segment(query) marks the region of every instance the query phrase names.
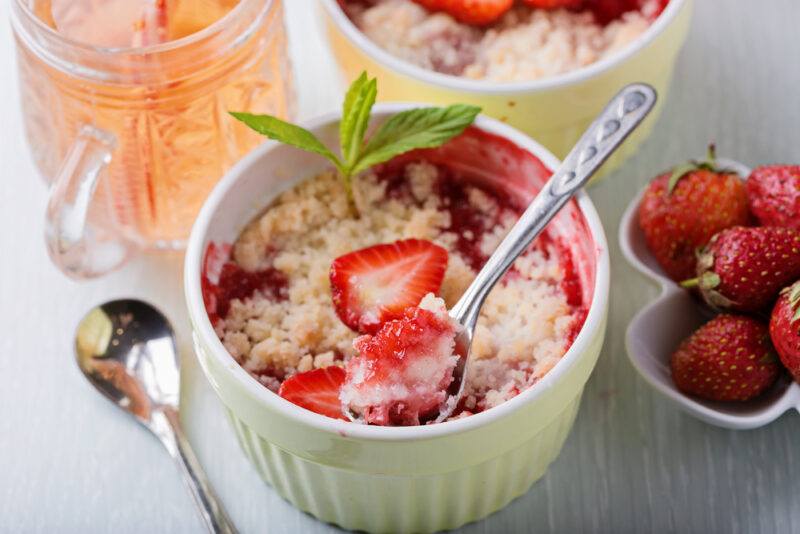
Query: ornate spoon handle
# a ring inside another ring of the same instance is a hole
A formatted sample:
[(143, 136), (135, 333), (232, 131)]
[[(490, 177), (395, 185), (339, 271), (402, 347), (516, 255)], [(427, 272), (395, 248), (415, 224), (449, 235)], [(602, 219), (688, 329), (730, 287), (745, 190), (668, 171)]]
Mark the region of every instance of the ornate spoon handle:
[(161, 410), (153, 413), (153, 423), (151, 427), (180, 468), (187, 486), (200, 513), (202, 521), (210, 534), (236, 534), (237, 530), (225, 511), (221, 503), (211, 487), (203, 470), (182, 430), (179, 420), (177, 411), (170, 407), (165, 407)]
[(613, 98), (591, 125), (491, 256), (456, 305), (450, 310), (450, 315), (471, 332), (474, 328), (481, 308), (488, 294), (517, 258), (530, 244), (565, 204), (587, 181), (649, 113), (657, 99), (656, 91), (649, 85), (638, 83), (626, 86)]

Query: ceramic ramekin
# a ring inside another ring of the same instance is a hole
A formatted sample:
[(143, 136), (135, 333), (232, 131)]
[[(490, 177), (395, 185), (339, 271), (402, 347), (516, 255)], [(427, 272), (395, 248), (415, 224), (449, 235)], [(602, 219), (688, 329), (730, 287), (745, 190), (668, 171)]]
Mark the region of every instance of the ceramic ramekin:
[[(488, 516), (528, 490), (558, 454), (575, 418), (584, 386), (600, 353), (605, 331), (609, 284), (609, 259), (603, 227), (589, 197), (581, 192), (550, 225), (551, 234), (573, 245), (589, 309), (584, 326), (563, 359), (533, 387), (494, 409), (455, 421), (421, 427), (369, 427), (320, 416), (288, 402), (268, 390), (237, 364), (219, 341), (205, 311), (201, 287), (204, 254), (209, 244), (232, 243), (247, 222), (260, 213), (278, 193), (328, 167), (322, 158), (268, 141), (236, 165), (220, 182), (203, 207), (190, 238), (185, 263), (185, 289), (198, 357), (206, 376), (224, 404), (244, 452), (267, 483), (298, 508), (344, 528), (374, 532), (431, 532), (455, 527)], [(559, 161), (541, 146), (513, 128), (483, 116), (477, 119), (473, 132), (506, 143), (488, 151), (485, 139), (467, 151), (473, 155), (460, 161), (466, 166), (484, 165), (509, 174), (510, 190), (531, 198)], [(339, 116), (327, 116), (306, 125), (326, 143), (336, 143)], [(406, 108), (409, 104), (379, 104), (374, 111), (375, 122)], [(514, 161), (513, 152), (525, 155), (525, 161)], [(447, 156), (450, 143), (435, 153)], [(473, 143), (463, 135), (459, 142)]]
[(563, 158), (612, 96), (624, 85), (635, 82), (647, 82), (658, 91), (660, 98), (650, 117), (603, 166), (602, 173), (608, 173), (633, 154), (650, 133), (666, 99), (678, 53), (687, 35), (692, 11), (692, 0), (672, 0), (664, 11), (645, 33), (619, 53), (588, 66), (559, 76), (527, 82), (502, 83), (480, 80), (470, 80), (429, 71), (397, 58), (379, 47), (366, 37), (343, 12), (337, 0), (321, 0), (324, 9), (329, 42), (336, 58), (348, 79), (354, 79), (364, 69), (379, 80), (379, 98), (388, 101), (422, 101), (446, 104), (461, 102), (482, 106), (483, 112), (525, 132), (541, 143), (559, 157)]

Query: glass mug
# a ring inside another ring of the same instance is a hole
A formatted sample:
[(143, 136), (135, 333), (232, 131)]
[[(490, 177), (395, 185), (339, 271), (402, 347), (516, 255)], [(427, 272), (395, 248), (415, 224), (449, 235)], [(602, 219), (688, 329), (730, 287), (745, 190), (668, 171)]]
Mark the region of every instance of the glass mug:
[(138, 249), (181, 249), (204, 199), (226, 169), (264, 139), (230, 117), (226, 112), (240, 110), (290, 117), (294, 107), (281, 0), (222, 0), (232, 4), (223, 16), (203, 29), (179, 38), (149, 44), (147, 39), (134, 40), (130, 46), (103, 47), (79, 42), (54, 30), (36, 14), (41, 3), (53, 0), (12, 0), (12, 24), (16, 40), (22, 107), (27, 138), (36, 166), (51, 187), (46, 216), (46, 240), (51, 258), (62, 271), (75, 279), (99, 276), (123, 264)]

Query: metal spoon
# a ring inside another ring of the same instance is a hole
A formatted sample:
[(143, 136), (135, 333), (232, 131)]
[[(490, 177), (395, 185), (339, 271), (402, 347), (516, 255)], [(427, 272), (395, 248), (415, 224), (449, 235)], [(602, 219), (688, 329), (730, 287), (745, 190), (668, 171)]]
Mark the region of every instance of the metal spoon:
[(463, 393), (471, 343), (481, 308), (491, 290), (549, 222), (651, 111), (657, 99), (657, 92), (649, 85), (639, 83), (626, 86), (612, 99), (583, 135), (491, 256), (449, 314), (462, 328), (456, 339), (456, 353), (460, 357), (454, 371), (453, 381), (448, 390), (448, 400), (441, 406), (437, 422), (443, 421), (451, 415)]
[(172, 327), (162, 313), (147, 303), (136, 300), (114, 300), (93, 309), (81, 320), (76, 333), (76, 354), (78, 366), (89, 381), (104, 395), (116, 405), (132, 415), (158, 438), (178, 464), (207, 529), (214, 533), (236, 533), (236, 529), (209, 485), (208, 481), (181, 428), (179, 420), (179, 361)]

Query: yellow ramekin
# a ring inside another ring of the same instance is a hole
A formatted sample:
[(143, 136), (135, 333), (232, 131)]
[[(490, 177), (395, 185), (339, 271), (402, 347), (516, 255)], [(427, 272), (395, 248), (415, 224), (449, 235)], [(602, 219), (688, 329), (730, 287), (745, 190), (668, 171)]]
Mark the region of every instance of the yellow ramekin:
[[(577, 247), (581, 259), (576, 266), (592, 290), (586, 322), (562, 359), (532, 387), (495, 408), (465, 418), (434, 425), (411, 427), (371, 427), (328, 418), (300, 408), (271, 392), (240, 366), (221, 344), (205, 310), (201, 281), (205, 252), (210, 244), (232, 243), (246, 223), (263, 211), (280, 192), (324, 170), (329, 164), (321, 157), (269, 141), (243, 159), (226, 174), (209, 196), (194, 226), (187, 249), (184, 275), (185, 291), (197, 355), (205, 375), (224, 404), (244, 452), (267, 483), (297, 507), (321, 519), (349, 529), (376, 532), (430, 532), (454, 528), (490, 515), (527, 491), (558, 455), (573, 423), (585, 385), (600, 353), (605, 333), (609, 287), (609, 255), (602, 224), (587, 194), (580, 192), (549, 225), (550, 234)], [(496, 120), (480, 116), (475, 127), (510, 142), (538, 158), (536, 170), (516, 174), (524, 181), (526, 194), (532, 195), (559, 162), (552, 154), (524, 134)], [(334, 144), (338, 138), (339, 115), (330, 115), (305, 125), (327, 144)], [(377, 122), (412, 106), (405, 104), (376, 104), (373, 116)], [(501, 155), (495, 165), (505, 165), (509, 160)]]
[(678, 53), (687, 35), (692, 11), (692, 0), (671, 0), (664, 11), (645, 33), (623, 50), (586, 67), (558, 76), (527, 82), (501, 83), (482, 80), (472, 80), (438, 73), (419, 67), (392, 55), (375, 44), (362, 33), (343, 12), (336, 0), (320, 0), (325, 11), (328, 38), (335, 56), (348, 79), (354, 79), (363, 69), (379, 79), (379, 99), (387, 101), (421, 101), (442, 104), (461, 102), (481, 106), (484, 113), (520, 129), (544, 145), (558, 157), (563, 158), (609, 100), (624, 85), (634, 82), (647, 82), (659, 92), (659, 102), (651, 115), (603, 167), (602, 172), (607, 173), (633, 154), (650, 133), (666, 99)]

